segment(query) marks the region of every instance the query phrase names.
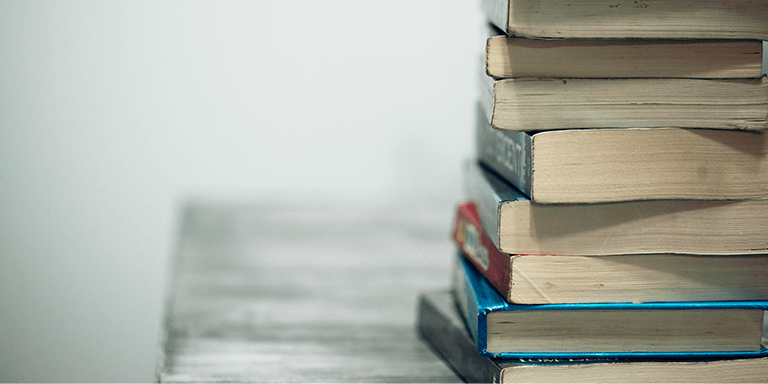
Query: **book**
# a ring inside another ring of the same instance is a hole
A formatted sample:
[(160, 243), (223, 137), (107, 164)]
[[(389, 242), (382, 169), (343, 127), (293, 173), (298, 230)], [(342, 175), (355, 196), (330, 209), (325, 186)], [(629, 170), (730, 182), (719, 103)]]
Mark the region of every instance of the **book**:
[(417, 329), (420, 337), (466, 382), (531, 383), (537, 382), (546, 383), (563, 382), (586, 383), (656, 383), (660, 382), (699, 383), (703, 381), (723, 383), (727, 382), (746, 383), (768, 382), (768, 359), (760, 358), (705, 360), (633, 360), (607, 359), (494, 359), (480, 355), (457, 309), (452, 296), (449, 291), (431, 291), (419, 295), (417, 314)]
[(493, 24), (510, 35), (549, 38), (616, 38), (747, 39), (768, 40), (768, 3), (762, 0), (651, 1), (644, 0), (483, 0), (482, 7), (486, 16)]
[(585, 204), (537, 204), (475, 160), (465, 162), (464, 181), (466, 199), (476, 203), (479, 217), (485, 232), (501, 252), (513, 254), (602, 255), (677, 253), (699, 255), (755, 255), (768, 254), (768, 199), (759, 199), (724, 201), (706, 200), (654, 200)]
[(768, 255), (754, 256), (709, 256), (662, 254), (646, 255), (592, 256), (548, 255), (522, 254), (512, 255), (500, 252), (484, 232), (474, 202), (465, 202), (457, 205), (451, 237), (462, 253), (501, 295), (506, 301), (516, 304), (544, 304), (617, 302), (744, 301), (768, 300)]
[(478, 159), (534, 201), (540, 203), (583, 203), (662, 199), (732, 200), (768, 197), (768, 132), (669, 128), (586, 129), (531, 132), (518, 132), (494, 129), (478, 105), (476, 117), (476, 136), (475, 151)]
[(768, 80), (764, 77), (757, 79), (692, 79), (670, 78), (605, 78), (601, 79), (569, 78), (514, 78), (495, 80), (483, 73), (480, 94), (483, 107), (491, 126), (495, 128), (515, 131), (535, 131), (582, 128), (640, 128), (663, 127), (755, 130), (765, 130), (768, 113)]
[(768, 350), (763, 345), (763, 322), (768, 305), (767, 301), (612, 303), (558, 304), (524, 305), (508, 303), (460, 253), (456, 258), (453, 286), (460, 312), (465, 321), (479, 352), (483, 355), (496, 358), (703, 358), (740, 358), (768, 356)]
[(498, 361), (482, 356), (478, 352), (475, 344), (468, 332), (463, 320), (457, 310), (452, 294), (447, 290), (440, 290), (419, 295), (417, 307), (417, 316), (416, 323), (419, 336), (430, 344), (446, 361), (451, 368), (466, 382), (500, 382), (500, 365)]
[(495, 27), (486, 41), (485, 56), (486, 75), (499, 79), (504, 78), (690, 78), (718, 79), (723, 78), (758, 78), (762, 76), (762, 42), (758, 40), (680, 40), (658, 39), (532, 39), (503, 35)]

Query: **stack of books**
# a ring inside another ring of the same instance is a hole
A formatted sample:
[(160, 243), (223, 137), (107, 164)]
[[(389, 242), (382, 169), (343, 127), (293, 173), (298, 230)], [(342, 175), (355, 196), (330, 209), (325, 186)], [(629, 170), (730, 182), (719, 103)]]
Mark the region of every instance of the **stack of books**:
[(452, 237), (458, 248), (451, 291), (423, 294), (419, 302), (418, 331), (464, 380), (486, 382), (767, 382), (768, 378), (768, 86), (762, 70), (763, 41), (768, 37), (768, 2), (739, 0), (686, 1), (486, 0), (482, 3), (490, 24), (482, 96), (477, 108), (477, 154), (464, 169), (467, 201), (457, 206)]

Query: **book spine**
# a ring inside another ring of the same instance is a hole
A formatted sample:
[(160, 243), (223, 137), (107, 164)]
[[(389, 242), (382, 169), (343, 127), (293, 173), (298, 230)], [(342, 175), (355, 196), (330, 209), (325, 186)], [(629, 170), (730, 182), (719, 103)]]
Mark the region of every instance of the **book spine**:
[(481, 354), (485, 351), (487, 343), (486, 322), (485, 315), (481, 314), (480, 310), (473, 287), (467, 275), (462, 255), (457, 255), (454, 265), (452, 285), (452, 290), (460, 313), (464, 320), (477, 349)]
[(483, 230), (492, 241), (495, 247), (499, 248), (499, 209), (500, 199), (488, 182), (484, 178), (481, 170), (475, 161), (469, 161), (465, 164), (464, 179), (465, 193), (468, 199), (472, 200), (477, 206), (478, 215), (482, 225)]
[(505, 131), (492, 128), (481, 106), (478, 104), (476, 116), (476, 152), (478, 159), (529, 197), (533, 198), (532, 181), (532, 138), (528, 133), (519, 131)]
[(488, 280), (499, 292), (509, 300), (511, 293), (511, 256), (501, 252), (495, 247), (483, 230), (477, 214), (476, 205), (469, 202), (461, 204), (457, 207), (452, 234), (452, 238), (464, 255)]
[(492, 353), (487, 351), (487, 315), (494, 311), (509, 310), (510, 306), (504, 299), (461, 254), (457, 254), (454, 265), (453, 288), (458, 307), (476, 344), (479, 353), (490, 357), (494, 357)]
[(509, 0), (482, 0), (481, 7), (489, 22), (504, 31), (507, 31), (509, 17), (508, 16), (510, 5)]
[(516, 201), (529, 201), (528, 197), (521, 192), (493, 174), (484, 168), (481, 164), (474, 160), (466, 161), (463, 174), (464, 180), (465, 195), (476, 204), (478, 215), (482, 228), (493, 243), (496, 248), (503, 252), (499, 245), (500, 204)]
[(479, 78), (478, 85), (479, 94), (478, 103), (481, 113), (487, 121), (492, 122), (494, 114), (494, 103), (495, 105), (493, 86), (495, 80), (484, 72)]
[(458, 315), (454, 302), (450, 294), (446, 292), (436, 292), (421, 295), (419, 300), (418, 317), (417, 323), (420, 336), (434, 347), (434, 348), (464, 381), (478, 383), (499, 382), (501, 368), (492, 360), (477, 353), (475, 343), (468, 335), (462, 319)]

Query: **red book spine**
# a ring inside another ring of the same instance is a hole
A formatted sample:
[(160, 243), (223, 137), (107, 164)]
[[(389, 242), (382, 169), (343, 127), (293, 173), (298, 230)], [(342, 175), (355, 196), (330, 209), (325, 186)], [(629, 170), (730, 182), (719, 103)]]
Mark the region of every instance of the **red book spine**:
[(457, 206), (452, 233), (452, 239), (458, 246), (465, 258), (470, 261), (505, 298), (509, 299), (510, 287), (511, 256), (498, 250), (487, 235), (483, 232), (478, 215), (476, 205), (470, 202), (463, 202)]

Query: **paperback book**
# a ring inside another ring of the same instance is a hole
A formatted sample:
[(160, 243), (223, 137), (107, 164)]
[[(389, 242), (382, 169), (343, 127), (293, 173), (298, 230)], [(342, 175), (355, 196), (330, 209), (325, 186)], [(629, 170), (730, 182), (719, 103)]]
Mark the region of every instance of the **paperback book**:
[(768, 82), (764, 77), (759, 79), (694, 79), (672, 78), (605, 78), (599, 79), (577, 78), (512, 78), (496, 80), (482, 73), (482, 88), (480, 92), (483, 108), (493, 128), (515, 131), (536, 131), (585, 128), (637, 128), (666, 127), (700, 129), (765, 130), (768, 113)]
[(763, 344), (763, 324), (768, 301), (706, 302), (609, 303), (522, 305), (508, 303), (463, 256), (457, 255), (453, 288), (459, 308), (480, 354), (488, 357), (510, 359), (584, 359), (607, 358), (694, 359), (750, 358), (768, 356), (768, 351)]
[(710, 256), (663, 254), (606, 256), (591, 256), (518, 254), (512, 255), (500, 252), (484, 232), (474, 202), (465, 202), (457, 205), (452, 233), (452, 238), (462, 253), (501, 295), (506, 301), (516, 304), (545, 304), (568, 303), (716, 301), (768, 300), (768, 256)]
[(486, 17), (499, 28), (509, 35), (548, 38), (667, 38), (690, 39), (745, 39), (768, 40), (768, 2), (761, 0), (654, 1), (644, 0), (625, 1), (605, 0), (483, 0), (482, 4)]
[(666, 128), (589, 129), (534, 132), (515, 132), (492, 128), (479, 106), (476, 116), (476, 136), (475, 151), (478, 159), (534, 201), (540, 203), (581, 203), (665, 199), (728, 200), (763, 198), (768, 196), (768, 132)]
[(698, 78), (709, 79), (740, 78), (759, 78), (762, 74), (762, 42), (758, 40), (718, 40), (626, 39), (532, 39), (506, 35), (498, 29), (491, 27), (485, 50), (485, 66), (487, 75), (497, 79), (508, 78)]

